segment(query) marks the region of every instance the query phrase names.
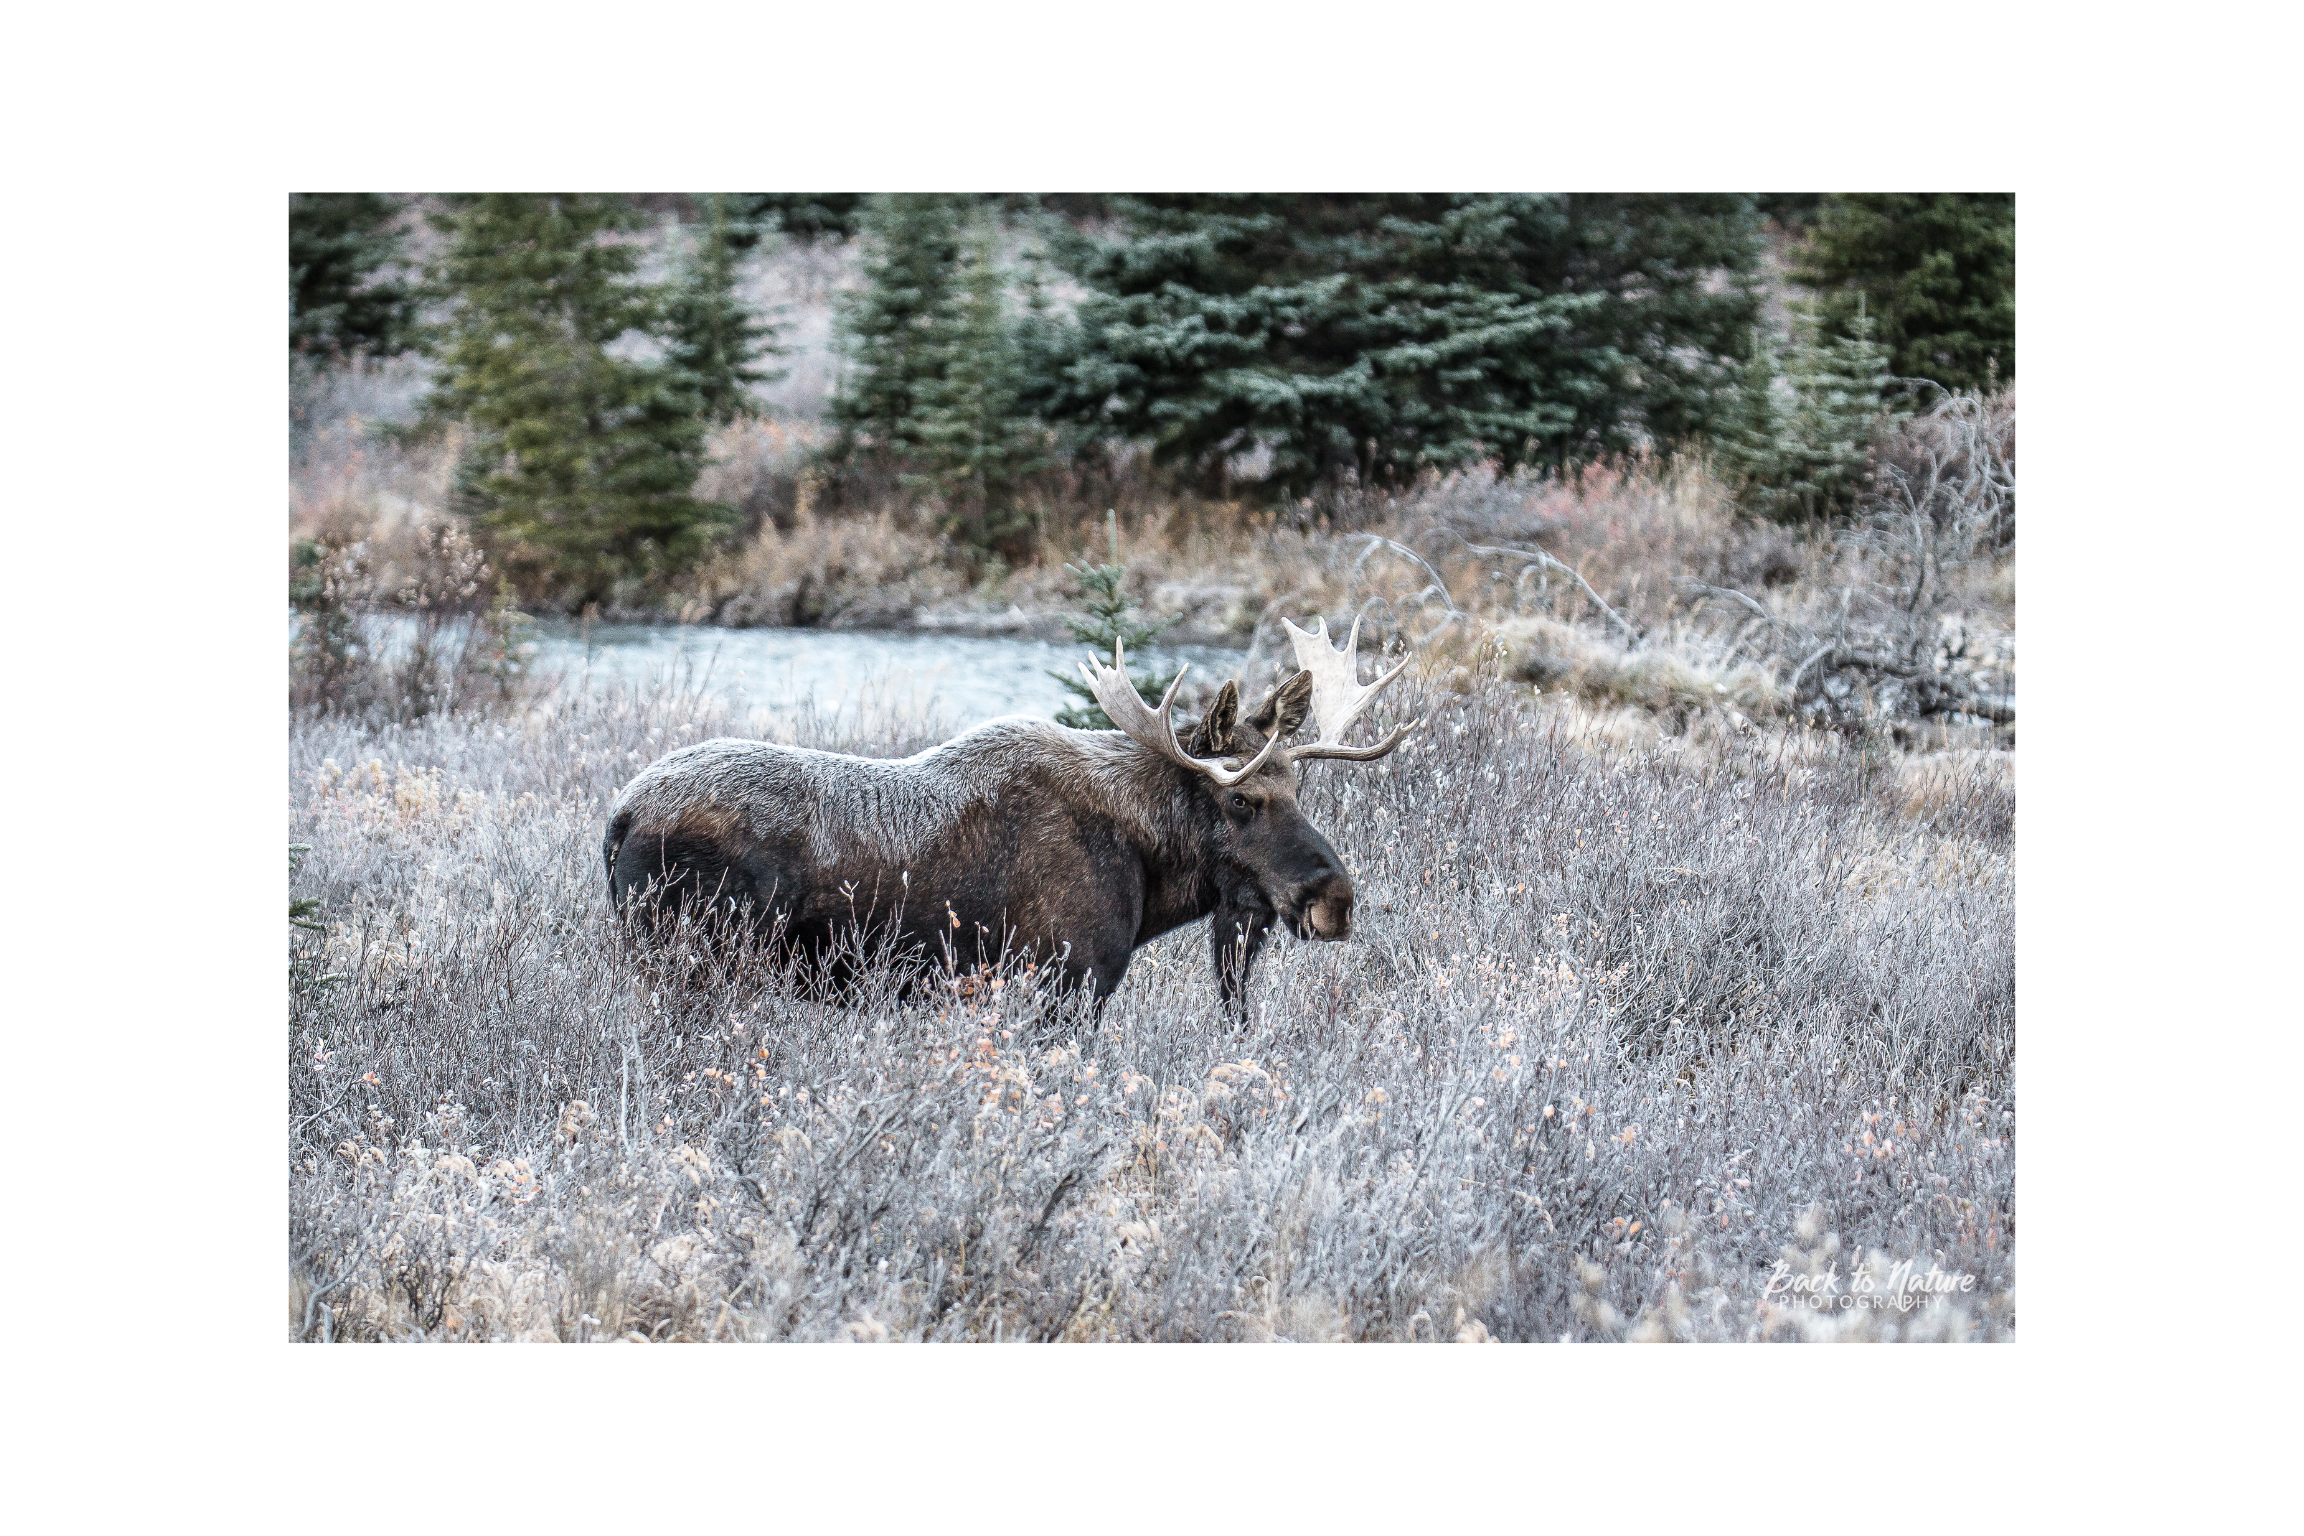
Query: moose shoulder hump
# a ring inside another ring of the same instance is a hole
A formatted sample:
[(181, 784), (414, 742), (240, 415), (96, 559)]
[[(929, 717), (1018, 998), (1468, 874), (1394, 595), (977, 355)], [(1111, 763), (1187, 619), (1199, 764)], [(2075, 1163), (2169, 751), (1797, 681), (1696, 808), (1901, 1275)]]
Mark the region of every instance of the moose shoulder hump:
[(897, 866), (953, 834), (974, 806), (996, 806), (1004, 794), (1029, 793), (1037, 785), (1062, 788), (1126, 824), (1143, 820), (1139, 757), (1118, 733), (1070, 731), (1037, 717), (1010, 716), (993, 719), (907, 758), (876, 759), (749, 739), (716, 738), (665, 754), (637, 775), (616, 799), (612, 815), (630, 830), (734, 830), (762, 842), (805, 841), (814, 860), (828, 866), (860, 855)]

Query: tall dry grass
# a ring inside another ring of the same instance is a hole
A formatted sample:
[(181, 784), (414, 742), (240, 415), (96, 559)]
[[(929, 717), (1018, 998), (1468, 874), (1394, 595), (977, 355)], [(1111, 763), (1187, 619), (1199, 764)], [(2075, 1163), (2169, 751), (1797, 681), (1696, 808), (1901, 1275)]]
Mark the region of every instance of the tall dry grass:
[[(905, 1000), (884, 985), (835, 1007), (762, 964), (717, 974), (635, 954), (608, 918), (597, 849), (609, 797), (649, 759), (731, 727), (716, 706), (676, 692), (557, 699), (515, 714), (447, 713), (404, 724), (302, 715), (291, 725), (291, 838), (308, 845), (293, 893), (320, 899), (323, 933), (291, 932), (289, 1333), (300, 1339), (1403, 1339), (2006, 1338), (2014, 1327), (2013, 794), (1994, 758), (1898, 759), (1833, 734), (1723, 735), (1700, 754), (1622, 739), (1608, 714), (1485, 671), (1454, 685), (1437, 658), (1399, 685), (1435, 723), (1383, 766), (1308, 768), (1302, 797), (1361, 885), (1364, 928), (1345, 945), (1276, 944), (1258, 973), (1245, 1027), (1224, 1024), (1198, 930), (1148, 947), (1098, 1021), (1019, 974), (949, 979)], [(917, 748), (927, 730), (849, 728), (818, 743), (891, 754)]]

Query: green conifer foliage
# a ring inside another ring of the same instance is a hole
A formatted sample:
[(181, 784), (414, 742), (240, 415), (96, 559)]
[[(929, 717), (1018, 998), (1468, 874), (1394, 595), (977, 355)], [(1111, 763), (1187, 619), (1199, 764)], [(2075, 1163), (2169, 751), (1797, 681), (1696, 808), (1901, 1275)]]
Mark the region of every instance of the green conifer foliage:
[(1778, 516), (1777, 486), (1784, 472), (1790, 400), (1788, 389), (1780, 389), (1783, 368), (1779, 350), (1765, 331), (1756, 326), (1751, 335), (1748, 357), (1738, 380), (1735, 404), (1716, 431), (1714, 445), (1717, 464), (1735, 488), (1739, 508), (1761, 516)]
[(1759, 515), (1790, 523), (1841, 516), (1853, 511), (1870, 473), (1873, 447), (1890, 412), (1887, 352), (1874, 338), (1872, 321), (1860, 308), (1843, 335), (1824, 336), (1819, 318), (1805, 310), (1796, 312), (1794, 334), (1781, 359), (1772, 343), (1755, 330), (1749, 359), (1739, 380), (1737, 405), (1717, 441), (1719, 457), (1736, 486), (1740, 507)]
[[(1085, 599), (1085, 615), (1065, 621), (1075, 638), (1089, 645), (1095, 660), (1110, 666), (1116, 642), (1126, 650), (1139, 650), (1155, 641), (1175, 620), (1146, 622), (1125, 595), (1126, 568), (1120, 556), (1115, 513), (1108, 512), (1109, 560), (1105, 564), (1079, 563), (1065, 566), (1080, 581)], [(1059, 711), (1058, 722), (1077, 729), (1109, 730), (1115, 727), (1084, 680), (1076, 673), (1050, 672), (1050, 676), (1082, 702)], [(1131, 665), (1128, 676), (1145, 702), (1155, 708), (1182, 668), (1162, 673)]]
[(742, 207), (745, 222), (753, 232), (739, 238), (757, 240), (759, 231), (775, 228), (795, 240), (810, 241), (819, 239), (844, 240), (856, 235), (867, 198), (863, 193), (752, 193), (733, 195)]
[(1843, 331), (1852, 324), (1860, 303), (1873, 319), (1894, 371), (1901, 376), (1930, 379), (1949, 389), (1980, 389), (2015, 376), (2015, 211), (2013, 194), (1842, 194), (1825, 199), (1812, 236), (1799, 255), (1793, 275), (1818, 292), (1827, 323)]
[[(297, 897), (290, 895), (288, 918), (291, 926), (315, 932), (326, 933), (326, 924), (314, 920), (325, 904), (317, 897)], [(294, 877), (301, 855), (311, 851), (311, 844), (292, 843), (288, 846), (290, 878)]]
[(837, 320), (837, 340), (848, 365), (828, 412), (842, 434), (834, 452), (840, 457), (870, 456), (902, 462), (924, 443), (923, 398), (943, 376), (950, 358), (948, 326), (955, 275), (961, 258), (965, 199), (941, 194), (897, 194), (873, 198), (862, 215), (867, 252), (863, 267), (864, 287), (845, 298)]
[(400, 279), (401, 245), (396, 200), (376, 193), (299, 193), (289, 198), (290, 349), (337, 359), (357, 353), (380, 357), (405, 351), (413, 340), (414, 307), (409, 287)]
[(1260, 448), (1271, 454), (1261, 488), (1289, 495), (1336, 483), (1388, 484), (1477, 461), (1562, 463), (1684, 437), (1715, 425), (1733, 401), (1736, 352), (1754, 317), (1759, 220), (1745, 197), (1225, 195), (1113, 199), (1122, 232), (1068, 244), (1068, 263), (1091, 294), (1080, 305), (1070, 354), (1042, 380), (1033, 404), (1086, 437), (1149, 441), (1159, 462), (1184, 466), (1223, 491), (1235, 456)]
[[(927, 471), (920, 478), (945, 505), (945, 531), (978, 555), (1016, 559), (1029, 545), (1036, 522), (1019, 498), (1020, 482), (1048, 464), (1044, 431), (1019, 404), (1028, 384), (1021, 322), (1010, 315), (1007, 274), (998, 261), (997, 228), (988, 216), (979, 218), (965, 243), (961, 264), (937, 321), (937, 341), (943, 364), (940, 375), (921, 379), (917, 387), (916, 426), (908, 432)], [(1027, 300), (1037, 307), (1037, 290)]]
[(1785, 231), (1802, 232), (1813, 226), (1823, 200), (1823, 194), (1815, 193), (1749, 193), (1756, 212), (1764, 219)]
[(761, 359), (781, 355), (773, 343), (775, 328), (745, 303), (737, 290), (741, 258), (756, 236), (736, 216), (734, 199), (723, 193), (703, 197), (703, 216), (681, 271), (666, 298), (669, 361), (687, 374), (707, 419), (719, 425), (755, 414), (751, 387), (783, 376), (761, 365)]
[(734, 514), (690, 495), (702, 463), (706, 421), (689, 372), (670, 361), (641, 361), (634, 343), (668, 343), (662, 306), (636, 278), (636, 248), (614, 237), (632, 228), (633, 213), (615, 200), (590, 195), (489, 195), (458, 198), (440, 220), (447, 243), (432, 281), (450, 309), (436, 346), (441, 371), (429, 407), (434, 417), (463, 421), (471, 434), (456, 477), (459, 499), (489, 532), (504, 564), (531, 590), (569, 604), (604, 600), (625, 585), (663, 581), (699, 557)]

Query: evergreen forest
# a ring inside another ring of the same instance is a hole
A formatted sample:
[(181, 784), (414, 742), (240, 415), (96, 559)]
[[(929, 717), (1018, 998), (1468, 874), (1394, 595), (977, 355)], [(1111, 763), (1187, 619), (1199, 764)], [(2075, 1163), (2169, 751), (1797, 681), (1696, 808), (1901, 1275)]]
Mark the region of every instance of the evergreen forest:
[[(291, 371), (313, 389), (348, 371), (396, 368), (418, 397), (397, 439), (453, 444), (450, 512), (527, 607), (677, 609), (768, 523), (894, 508), (975, 577), (1033, 563), (1052, 533), (1091, 548), (1117, 481), (1234, 519), (1328, 517), (1354, 497), (1397, 497), (1463, 471), (1576, 478), (1597, 466), (1702, 460), (1748, 517), (1800, 529), (1849, 518), (1877, 472), (1883, 429), (1953, 394), (2004, 391), (2015, 381), (2014, 198), (2006, 194), (1236, 194), (1052, 196), (1013, 194), (389, 195), (296, 194), (289, 205)], [(795, 304), (761, 301), (758, 272), (778, 260), (833, 274), (817, 297), (829, 320), (811, 392), (793, 381)], [(713, 473), (718, 444), (762, 423), (798, 438), (773, 487)]]

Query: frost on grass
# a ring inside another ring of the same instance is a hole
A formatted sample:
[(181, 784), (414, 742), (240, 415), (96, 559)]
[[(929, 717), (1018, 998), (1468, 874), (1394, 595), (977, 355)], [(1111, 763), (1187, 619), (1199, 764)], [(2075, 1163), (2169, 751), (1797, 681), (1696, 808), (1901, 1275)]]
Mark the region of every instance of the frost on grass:
[[(1609, 736), (1578, 706), (1490, 680), (1461, 693), (1409, 680), (1435, 723), (1377, 772), (1304, 771), (1304, 805), (1354, 870), (1363, 926), (1345, 945), (1275, 944), (1253, 987), (1247, 1026), (1224, 1025), (1197, 927), (1145, 950), (1098, 1022), (1026, 971), (928, 977), (906, 997), (880, 975), (839, 1006), (767, 964), (633, 953), (608, 919), (597, 849), (615, 788), (663, 751), (741, 726), (675, 694), (557, 702), (517, 718), (451, 715), (393, 727), (305, 717), (291, 728), (291, 841), (307, 844), (293, 894), (320, 898), (323, 931), (291, 933), (289, 1333), (301, 1339), (1024, 1339), (1371, 1340), (2001, 1338), (2013, 1333), (2013, 794), (1988, 757), (1888, 763), (1824, 737), (1725, 735), (1680, 753)], [(888, 754), (923, 744), (896, 737), (821, 743)]]

